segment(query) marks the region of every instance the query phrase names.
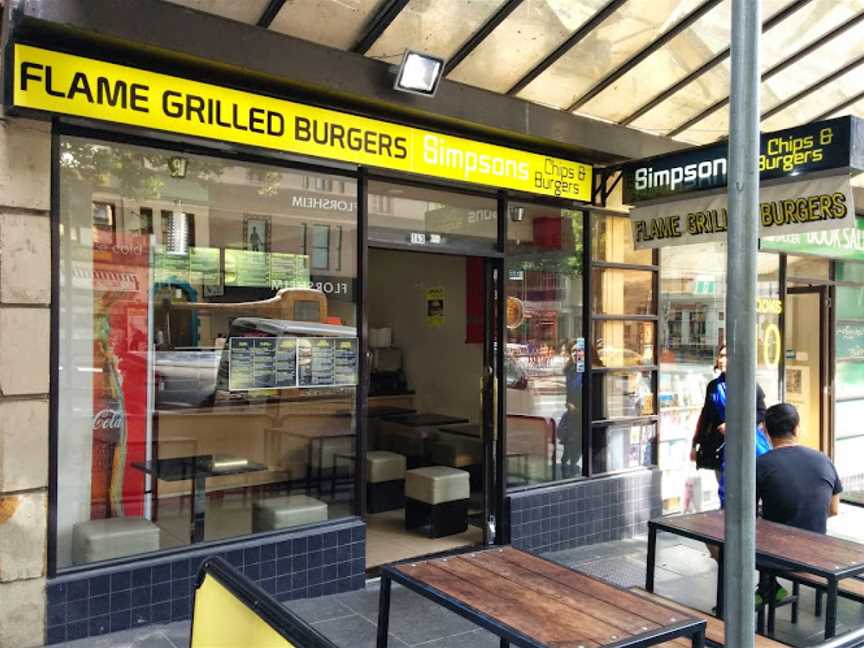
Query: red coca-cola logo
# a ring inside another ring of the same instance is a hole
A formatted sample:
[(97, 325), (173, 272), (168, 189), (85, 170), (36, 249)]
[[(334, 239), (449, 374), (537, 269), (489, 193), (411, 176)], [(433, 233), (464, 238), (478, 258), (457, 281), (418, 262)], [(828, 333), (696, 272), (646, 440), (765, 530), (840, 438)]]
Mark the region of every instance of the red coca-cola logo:
[(105, 408), (97, 413), (93, 419), (93, 429), (118, 432), (122, 429), (122, 416), (120, 412), (109, 408)]

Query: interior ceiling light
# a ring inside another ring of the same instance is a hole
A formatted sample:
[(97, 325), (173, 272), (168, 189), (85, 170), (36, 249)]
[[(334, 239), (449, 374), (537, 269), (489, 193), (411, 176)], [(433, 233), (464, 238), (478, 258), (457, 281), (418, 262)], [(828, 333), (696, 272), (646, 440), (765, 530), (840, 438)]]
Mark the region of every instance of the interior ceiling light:
[(435, 96), (444, 68), (444, 59), (435, 57), (410, 50), (406, 50), (396, 75), (396, 80), (394, 84), (394, 89), (405, 92), (431, 97)]

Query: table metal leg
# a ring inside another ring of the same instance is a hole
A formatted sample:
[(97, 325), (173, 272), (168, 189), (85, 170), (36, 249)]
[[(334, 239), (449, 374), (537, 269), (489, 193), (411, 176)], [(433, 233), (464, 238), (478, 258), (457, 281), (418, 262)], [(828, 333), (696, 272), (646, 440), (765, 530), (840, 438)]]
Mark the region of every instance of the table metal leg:
[(724, 614), (724, 549), (724, 545), (718, 545), (718, 573), (716, 609), (716, 617), (723, 620)]
[(835, 636), (836, 632), (838, 594), (838, 581), (832, 578), (827, 581), (827, 592), (825, 630), (825, 639), (829, 639)]
[(705, 648), (705, 630), (703, 626), (699, 631), (694, 634), (692, 638), (692, 648)]
[(654, 588), (656, 553), (657, 528), (649, 523), (648, 548), (647, 558), (646, 579), (645, 589), (649, 592), (653, 592)]
[(312, 473), (313, 467), (312, 463), (313, 451), (313, 439), (309, 439), (307, 442), (306, 474), (306, 496), (311, 495)]
[(391, 580), (386, 574), (382, 574), (380, 582), (379, 605), (379, 612), (377, 630), (377, 648), (387, 648), (388, 644), (390, 604), (391, 586)]
[(198, 543), (204, 540), (206, 506), (206, 477), (201, 476), (197, 476), (193, 479), (192, 486), (193, 490), (192, 494), (190, 534), (192, 543)]
[(509, 648), (511, 643), (507, 640), (501, 637), (500, 642), (500, 648)]
[(319, 449), (318, 457), (317, 476), (317, 493), (320, 498), (322, 491), (323, 471), (323, 467), (324, 445), (323, 441), (319, 441), (318, 445)]

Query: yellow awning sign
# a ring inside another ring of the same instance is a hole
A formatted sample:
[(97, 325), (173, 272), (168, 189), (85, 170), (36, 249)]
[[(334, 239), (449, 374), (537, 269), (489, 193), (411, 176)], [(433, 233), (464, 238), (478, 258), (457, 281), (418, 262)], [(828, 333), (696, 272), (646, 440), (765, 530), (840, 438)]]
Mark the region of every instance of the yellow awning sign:
[(13, 106), (94, 119), (229, 142), (460, 181), (584, 201), (591, 199), (592, 169), (590, 165), (414, 128), (125, 66), (19, 44), (14, 47), (15, 68)]

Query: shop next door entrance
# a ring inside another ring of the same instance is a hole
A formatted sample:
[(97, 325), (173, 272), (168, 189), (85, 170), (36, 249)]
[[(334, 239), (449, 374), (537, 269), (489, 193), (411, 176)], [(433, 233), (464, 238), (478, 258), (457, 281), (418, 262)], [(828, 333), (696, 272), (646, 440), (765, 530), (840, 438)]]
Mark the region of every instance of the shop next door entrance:
[(800, 441), (803, 445), (824, 452), (830, 452), (830, 375), (828, 322), (830, 322), (830, 303), (827, 286), (804, 286), (787, 288), (785, 327), (785, 373), (784, 378), (785, 400), (797, 408), (800, 415)]

